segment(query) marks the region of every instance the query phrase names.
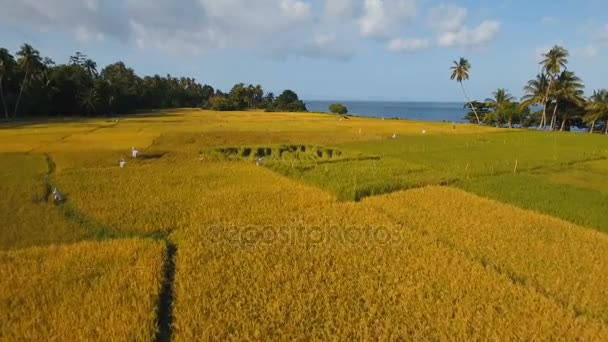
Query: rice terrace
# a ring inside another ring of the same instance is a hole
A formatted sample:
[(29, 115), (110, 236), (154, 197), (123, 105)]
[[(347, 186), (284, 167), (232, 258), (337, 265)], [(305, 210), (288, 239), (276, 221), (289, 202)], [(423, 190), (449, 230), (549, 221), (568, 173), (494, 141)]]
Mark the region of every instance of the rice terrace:
[[(397, 0), (138, 1), (0, 1), (0, 270), (0, 341), (608, 341), (608, 88), (605, 64), (608, 41), (607, 4), (600, 1), (550, 3), (546, 0), (526, 3), (525, 16), (516, 1), (488, 2)], [(96, 55), (100, 65), (86, 54), (75, 49)]]
[[(84, 339), (149, 340), (167, 328), (174, 340), (227, 339), (323, 339), (331, 336), (342, 339), (441, 338), (471, 339), (538, 338), (605, 340), (608, 335), (608, 258), (605, 174), (608, 170), (608, 142), (603, 135), (507, 130), (472, 125), (384, 120), (354, 117), (344, 122), (329, 114), (201, 111), (169, 110), (114, 119), (83, 119), (5, 126), (0, 130), (3, 230), (0, 236), (1, 328), (3, 339)], [(134, 145), (138, 146), (140, 155), (119, 169), (116, 160)], [(66, 201), (55, 206), (48, 189), (60, 188)], [(255, 165), (259, 155), (266, 156), (261, 165)]]

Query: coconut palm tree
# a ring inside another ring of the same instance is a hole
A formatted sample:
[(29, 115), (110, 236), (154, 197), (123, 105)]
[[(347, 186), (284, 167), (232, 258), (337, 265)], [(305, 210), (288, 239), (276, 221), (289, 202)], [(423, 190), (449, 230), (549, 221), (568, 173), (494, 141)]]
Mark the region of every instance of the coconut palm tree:
[(452, 72), (451, 76), (451, 80), (456, 80), (461, 86), (464, 94), (468, 102), (476, 117), (478, 124), (482, 123), (481, 122), (476, 110), (472, 104), (464, 86), (463, 81), (469, 79), (469, 71), (471, 66), (467, 59), (462, 57), (457, 61), (453, 61), (453, 65), (451, 68)]
[[(582, 107), (585, 101), (583, 92), (584, 86), (581, 79), (573, 72), (565, 70), (559, 75), (554, 84), (554, 92), (553, 90), (555, 101), (551, 124), (551, 129), (555, 126), (557, 119), (557, 111), (560, 103), (567, 103), (575, 106), (576, 107)], [(565, 110), (562, 116), (562, 121), (560, 131), (564, 131), (566, 122), (569, 120), (569, 112)]]
[(80, 100), (81, 104), (86, 110), (88, 115), (90, 115), (96, 111), (96, 105), (98, 102), (99, 98), (97, 92), (94, 88), (84, 91), (80, 96)]
[(3, 106), (5, 118), (8, 119), (9, 115), (4, 94), (3, 84), (3, 80), (14, 70), (15, 62), (13, 57), (6, 48), (0, 48), (0, 100)]
[(13, 117), (16, 117), (23, 92), (26, 86), (31, 79), (37, 77), (39, 72), (41, 71), (43, 67), (42, 60), (40, 56), (38, 51), (28, 44), (24, 44), (21, 49), (17, 54), (19, 57), (17, 63), (20, 68), (24, 73), (24, 77), (22, 81), (19, 93), (16, 102)]
[(501, 108), (504, 104), (511, 102), (515, 99), (507, 90), (503, 88), (500, 88), (493, 92), (494, 98), (490, 98), (486, 99), (486, 102), (493, 108), (497, 109)]
[(533, 79), (527, 82), (526, 86), (523, 88), (524, 92), (524, 95), (521, 99), (520, 109), (527, 108), (531, 106), (536, 105), (544, 106), (546, 102), (546, 98), (545, 97), (549, 82), (548, 78), (545, 73), (540, 73)]
[(546, 125), (546, 111), (553, 83), (561, 72), (562, 67), (565, 69), (568, 62), (569, 52), (565, 48), (556, 45), (548, 52), (542, 55), (543, 59), (540, 63), (544, 71), (549, 78), (549, 83), (546, 90), (545, 101), (543, 107), (543, 112), (539, 128), (544, 128)]
[(98, 76), (97, 65), (92, 59), (87, 59), (83, 62), (83, 66), (87, 71), (90, 77), (96, 77)]
[(590, 98), (585, 108), (586, 114), (583, 120), (590, 124), (590, 133), (593, 133), (596, 122), (600, 120), (605, 120), (605, 134), (608, 134), (608, 90), (604, 89), (600, 90), (596, 90)]
[(494, 98), (489, 98), (485, 100), (488, 106), (494, 109), (494, 117), (496, 118), (508, 116), (508, 127), (512, 129), (513, 119), (512, 115), (505, 115), (507, 105), (510, 105), (515, 99), (506, 89), (500, 88), (493, 92)]

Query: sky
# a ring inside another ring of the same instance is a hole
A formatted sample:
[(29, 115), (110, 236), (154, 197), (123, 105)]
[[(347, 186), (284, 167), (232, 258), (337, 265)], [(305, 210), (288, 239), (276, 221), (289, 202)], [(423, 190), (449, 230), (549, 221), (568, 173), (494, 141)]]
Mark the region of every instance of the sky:
[(64, 63), (77, 51), (83, 52), (102, 66), (121, 60), (142, 76), (153, 74), (194, 77), (199, 81), (227, 91), (237, 82), (260, 84), (267, 90), (277, 93), (290, 88), (307, 100), (463, 101), (459, 84), (450, 80), (450, 65), (460, 57), (466, 57), (471, 62), (470, 79), (465, 84), (472, 98), (483, 99), (490, 97), (497, 88), (505, 88), (517, 97), (521, 96), (524, 84), (539, 72), (540, 55), (557, 43), (570, 50), (569, 69), (577, 73), (585, 82), (587, 95), (596, 89), (608, 88), (608, 0), (482, 0), (476, 1), (388, 0), (48, 0), (0, 0), (0, 45), (15, 53), (23, 43), (29, 43), (57, 63)]

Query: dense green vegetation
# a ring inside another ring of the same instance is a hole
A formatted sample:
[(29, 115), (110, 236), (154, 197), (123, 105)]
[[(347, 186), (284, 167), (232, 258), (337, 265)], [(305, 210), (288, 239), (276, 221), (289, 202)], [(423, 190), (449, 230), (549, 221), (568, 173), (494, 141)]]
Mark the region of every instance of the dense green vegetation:
[(347, 107), (342, 104), (338, 103), (332, 103), (334, 104), (330, 104), (328, 108), (331, 113), (344, 115), (349, 113)]
[(162, 76), (158, 75), (139, 77), (134, 70), (121, 62), (111, 64), (98, 71), (97, 63), (80, 52), (70, 57), (68, 64), (58, 64), (46, 57), (42, 57), (38, 51), (26, 43), (14, 56), (6, 49), (0, 47), (0, 109), (2, 117), (6, 119), (24, 118), (34, 116), (75, 116), (85, 114), (89, 116), (131, 113), (138, 109), (159, 109), (164, 108), (199, 107), (217, 110), (240, 110), (257, 108), (272, 111), (306, 111), (305, 105), (292, 90), (286, 90), (276, 98), (273, 93), (265, 93), (261, 85), (236, 84), (227, 94), (206, 84), (202, 84), (193, 78), (185, 77), (177, 78), (170, 75)]
[[(593, 133), (598, 124), (602, 121), (604, 133), (608, 135), (608, 89), (597, 90), (587, 99), (584, 95), (584, 83), (573, 71), (567, 69), (569, 54), (568, 50), (560, 46), (555, 46), (543, 55), (540, 63), (542, 70), (536, 77), (527, 82), (523, 89), (524, 95), (519, 103), (506, 89), (498, 89), (493, 93), (494, 97), (483, 101), (471, 101), (463, 82), (469, 79), (471, 66), (468, 60), (463, 58), (453, 62), (450, 79), (458, 81), (468, 102), (465, 107), (471, 110), (464, 118), (473, 123), (512, 127), (516, 125), (527, 127), (538, 125), (538, 129), (551, 130), (570, 131), (571, 126), (587, 129)], [(552, 113), (550, 122), (547, 121), (548, 113)], [(542, 108), (531, 113), (531, 108), (538, 108)]]

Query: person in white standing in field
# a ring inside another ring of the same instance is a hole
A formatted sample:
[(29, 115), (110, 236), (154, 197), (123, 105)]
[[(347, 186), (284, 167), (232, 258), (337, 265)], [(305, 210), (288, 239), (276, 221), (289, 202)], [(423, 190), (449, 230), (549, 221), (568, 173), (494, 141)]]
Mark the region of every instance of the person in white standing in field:
[(138, 152), (138, 150), (134, 147), (132, 147), (132, 156), (133, 158), (137, 158)]
[(54, 199), (55, 203), (59, 203), (63, 201), (63, 195), (56, 189), (58, 188), (54, 188), (52, 192)]
[(122, 157), (119, 161), (119, 166), (120, 168), (124, 168), (124, 167), (126, 163), (125, 159), (123, 158)]

